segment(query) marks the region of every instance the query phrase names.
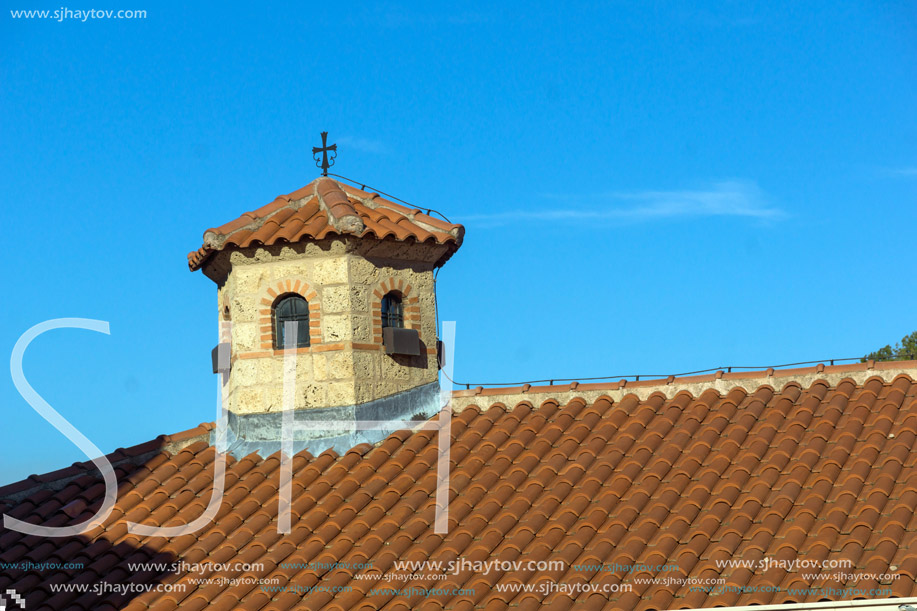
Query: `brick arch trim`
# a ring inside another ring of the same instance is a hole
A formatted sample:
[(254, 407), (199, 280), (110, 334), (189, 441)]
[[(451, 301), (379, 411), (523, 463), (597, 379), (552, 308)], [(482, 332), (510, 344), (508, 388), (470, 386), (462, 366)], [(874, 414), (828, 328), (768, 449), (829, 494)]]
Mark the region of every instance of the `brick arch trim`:
[(280, 350), (274, 350), (273, 335), (273, 308), (279, 296), (289, 294), (297, 294), (306, 299), (309, 308), (310, 346), (322, 344), (321, 331), (321, 311), (317, 292), (305, 281), (298, 279), (285, 279), (262, 288), (259, 313), (260, 341), (261, 349), (278, 352)]
[(421, 324), (419, 298), (412, 293), (412, 286), (401, 279), (391, 277), (380, 282), (373, 291), (373, 299), (371, 308), (372, 316), (372, 332), (374, 344), (383, 345), (382, 332), (381, 299), (390, 292), (398, 292), (402, 298), (403, 309), (406, 328), (416, 329), (420, 334)]

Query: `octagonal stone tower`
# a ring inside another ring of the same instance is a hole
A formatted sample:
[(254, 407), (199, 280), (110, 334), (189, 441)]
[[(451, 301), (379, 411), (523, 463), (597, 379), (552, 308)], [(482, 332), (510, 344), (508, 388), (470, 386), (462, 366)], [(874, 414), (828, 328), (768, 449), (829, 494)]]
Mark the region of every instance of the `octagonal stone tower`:
[[(438, 410), (436, 303), (434, 273), (462, 244), (464, 228), (323, 176), (308, 185), (224, 225), (204, 232), (203, 247), (187, 255), (191, 271), (200, 270), (218, 285), (218, 317), (231, 323), (231, 364), (227, 392), (231, 451), (240, 456), (255, 450), (265, 455), (279, 449), (283, 385), (284, 322), (297, 322), (295, 413), (296, 420), (348, 421), (402, 419), (430, 415)], [(355, 430), (297, 431), (296, 448), (318, 452), (333, 446), (341, 452), (358, 443), (382, 438), (388, 431), (362, 432)]]

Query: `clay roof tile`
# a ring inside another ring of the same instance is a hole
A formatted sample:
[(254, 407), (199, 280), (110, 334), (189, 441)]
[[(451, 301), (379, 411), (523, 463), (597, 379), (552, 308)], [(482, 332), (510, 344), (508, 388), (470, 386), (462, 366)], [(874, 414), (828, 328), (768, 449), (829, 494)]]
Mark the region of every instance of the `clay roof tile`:
[[(112, 595), (83, 599), (50, 592), (44, 585), (74, 580), (67, 572), (0, 574), (0, 586), (32, 592), (28, 605), (102, 609), (295, 608), (302, 606), (413, 608), (425, 601), (458, 609), (570, 607), (646, 609), (789, 602), (788, 585), (801, 583), (797, 572), (726, 569), (721, 574), (731, 586), (774, 585), (780, 590), (755, 599), (748, 590), (713, 594), (675, 584), (645, 584), (635, 591), (570, 597), (533, 592), (497, 595), (495, 583), (563, 581), (566, 573), (494, 571), (487, 575), (468, 570), (447, 584), (477, 588), (475, 596), (368, 596), (373, 583), (354, 579), (354, 571), (281, 568), (284, 562), (361, 560), (387, 572), (398, 559), (559, 559), (567, 563), (677, 562), (682, 577), (720, 576), (711, 561), (727, 558), (851, 558), (859, 571), (904, 573), (912, 577), (892, 584), (895, 596), (914, 596), (917, 562), (909, 552), (917, 536), (917, 464), (910, 458), (914, 432), (894, 423), (917, 423), (917, 406), (909, 380), (899, 376), (894, 386), (872, 377), (868, 382), (787, 386), (779, 393), (755, 387), (717, 399), (695, 419), (685, 418), (696, 404), (683, 392), (669, 400), (657, 393), (643, 400), (632, 394), (610, 407), (607, 401), (498, 407), (465, 410), (455, 417), (449, 533), (432, 532), (437, 448), (432, 434), (400, 431), (378, 445), (294, 458), (293, 533), (284, 536), (276, 531), (278, 458), (253, 455), (231, 463), (219, 517), (197, 534), (168, 539), (127, 534), (126, 520), (168, 525), (190, 522), (202, 513), (210, 495), (214, 449), (200, 440), (174, 455), (156, 451), (156, 444), (117, 453), (121, 488), (113, 518), (97, 529), (93, 541), (48, 539), (0, 530), (0, 561), (84, 562), (83, 579), (129, 579), (125, 564), (143, 559), (263, 563), (251, 576), (283, 575), (284, 584), (352, 586), (347, 594), (276, 592), (230, 582), (200, 584), (193, 573), (162, 576), (141, 571), (135, 579), (188, 584), (187, 592), (150, 592), (128, 601)], [(105, 493), (98, 476), (81, 467), (79, 476), (51, 489), (63, 471), (2, 488), (4, 513), (60, 524), (72, 519), (76, 501), (94, 508)], [(618, 583), (625, 576), (608, 570), (569, 573), (596, 583)], [(877, 423), (890, 423), (897, 436), (854, 434), (844, 428), (851, 421), (867, 431)], [(851, 407), (838, 407), (839, 395), (854, 397)], [(836, 434), (822, 425), (837, 422)], [(206, 437), (206, 428), (187, 437)], [(139, 466), (129, 456), (146, 457)]]
[(269, 204), (218, 227), (209, 229), (204, 233), (203, 246), (187, 255), (189, 267), (192, 271), (202, 268), (215, 253), (228, 248), (246, 248), (324, 238), (334, 235), (346, 235), (421, 242), (448, 246), (436, 265), (442, 265), (461, 245), (464, 234), (463, 226), (436, 219), (382, 198), (348, 186), (325, 176), (294, 192), (277, 198)]

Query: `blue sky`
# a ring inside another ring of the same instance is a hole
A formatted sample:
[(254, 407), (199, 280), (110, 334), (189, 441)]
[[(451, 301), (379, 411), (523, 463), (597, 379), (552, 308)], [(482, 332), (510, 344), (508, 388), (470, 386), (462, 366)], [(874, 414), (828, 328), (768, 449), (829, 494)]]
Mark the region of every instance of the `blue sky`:
[[(438, 209), (467, 227), (465, 244), (439, 275), (440, 318), (457, 321), (456, 379), (476, 383), (544, 378), (680, 372), (721, 365), (759, 365), (860, 355), (916, 330), (913, 231), (917, 218), (917, 9), (909, 2), (792, 3), (481, 3), (247, 6), (132, 2), (67, 8), (146, 9), (147, 19), (14, 19), (8, 9), (57, 9), (61, 6), (15, 0), (0, 15), (0, 140), (4, 242), (0, 352), (8, 356), (21, 333), (48, 318), (81, 317), (110, 321), (111, 335), (66, 329), (40, 336), (25, 353), (25, 374), (35, 389), (105, 452), (191, 427), (214, 418), (216, 399), (209, 352), (216, 340), (216, 289), (211, 281), (186, 269), (185, 253), (200, 246), (202, 232), (310, 182), (317, 174), (310, 152), (324, 129), (341, 150), (334, 170), (418, 205)], [(83, 454), (29, 408), (5, 373), (0, 379), (0, 483), (69, 465)]]

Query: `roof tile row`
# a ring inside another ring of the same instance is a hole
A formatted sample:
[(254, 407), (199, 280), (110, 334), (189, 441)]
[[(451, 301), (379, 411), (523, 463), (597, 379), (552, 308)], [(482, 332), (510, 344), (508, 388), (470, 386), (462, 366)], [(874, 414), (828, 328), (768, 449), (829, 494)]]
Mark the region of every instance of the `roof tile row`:
[(444, 245), (450, 247), (437, 264), (442, 265), (461, 245), (465, 229), (460, 225), (447, 222), (382, 198), (377, 193), (368, 193), (328, 178), (320, 178), (290, 194), (278, 197), (272, 202), (219, 227), (208, 229), (204, 234), (204, 245), (188, 254), (189, 268), (193, 271), (200, 269), (215, 252), (228, 248), (244, 248), (296, 242), (345, 235)]
[[(860, 384), (850, 380), (732, 390), (723, 395), (713, 391), (612, 399), (466, 409), (452, 419), (449, 533), (432, 532), (438, 448), (433, 430), (399, 431), (376, 446), (360, 445), (345, 453), (295, 456), (291, 534), (276, 531), (280, 457), (227, 459), (225, 493), (217, 518), (200, 532), (175, 538), (141, 537), (127, 533), (126, 520), (169, 526), (190, 522), (202, 513), (211, 494), (215, 449), (201, 440), (173, 453), (160, 452), (141, 465), (125, 463), (117, 469), (120, 486), (117, 507), (103, 525), (78, 538), (48, 539), (0, 530), (0, 562), (83, 562), (83, 570), (3, 570), (0, 585), (24, 593), (29, 609), (174, 609), (415, 608), (425, 604), (457, 609), (556, 608), (653, 609), (811, 601), (836, 598), (825, 590), (854, 584), (850, 574), (896, 573), (901, 576), (885, 585), (870, 577), (855, 583), (858, 589), (888, 587), (895, 596), (917, 595), (917, 523), (913, 509), (917, 504), (917, 382), (904, 375), (889, 380), (873, 377)], [(6, 512), (19, 519), (61, 525), (86, 520), (100, 504), (105, 490), (97, 478), (83, 474), (57, 490), (39, 489), (7, 505)], [(535, 570), (465, 570), (415, 578), (393, 578), (395, 561), (561, 561)], [(51, 591), (51, 583), (143, 582), (185, 586), (171, 591), (125, 595)], [(250, 563), (249, 570), (220, 573), (208, 583), (190, 569), (130, 571), (127, 562)], [(853, 566), (815, 578), (788, 566), (757, 567), (762, 560), (850, 561)], [(689, 578), (725, 580), (726, 591), (704, 591), (678, 582)], [(395, 593), (380, 588), (438, 588), (429, 597), (410, 589)], [(576, 583), (609, 588), (608, 592), (568, 589)], [(278, 591), (259, 588), (258, 579), (277, 580)], [(816, 588), (809, 594), (791, 594), (788, 588)], [(728, 566), (730, 560), (753, 561), (751, 566)], [(372, 568), (347, 568), (362, 562)]]

